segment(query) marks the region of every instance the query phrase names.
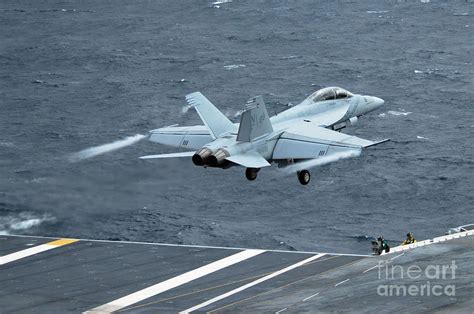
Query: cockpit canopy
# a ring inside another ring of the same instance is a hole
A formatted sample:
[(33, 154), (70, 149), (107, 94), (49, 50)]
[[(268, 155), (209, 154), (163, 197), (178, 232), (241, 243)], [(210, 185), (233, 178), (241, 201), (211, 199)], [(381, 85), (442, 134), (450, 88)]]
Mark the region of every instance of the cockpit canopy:
[(342, 88), (338, 87), (328, 87), (319, 90), (314, 93), (310, 96), (308, 98), (312, 99), (313, 102), (317, 102), (329, 100), (340, 99), (349, 98), (353, 96), (354, 95), (350, 92)]

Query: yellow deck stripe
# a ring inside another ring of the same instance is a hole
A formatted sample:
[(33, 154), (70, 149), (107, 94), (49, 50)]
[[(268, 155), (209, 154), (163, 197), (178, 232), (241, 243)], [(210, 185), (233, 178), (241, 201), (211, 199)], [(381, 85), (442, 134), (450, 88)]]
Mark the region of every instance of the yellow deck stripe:
[(43, 252), (57, 248), (66, 245), (79, 241), (80, 240), (74, 239), (59, 239), (54, 241), (39, 245), (26, 249), (16, 252), (4, 256), (0, 256), (0, 265), (6, 264), (17, 260), (37, 254)]
[(74, 239), (62, 238), (64, 239), (60, 239), (50, 242), (46, 243), (46, 245), (56, 246), (60, 246), (67, 245), (76, 242), (80, 241), (78, 239)]

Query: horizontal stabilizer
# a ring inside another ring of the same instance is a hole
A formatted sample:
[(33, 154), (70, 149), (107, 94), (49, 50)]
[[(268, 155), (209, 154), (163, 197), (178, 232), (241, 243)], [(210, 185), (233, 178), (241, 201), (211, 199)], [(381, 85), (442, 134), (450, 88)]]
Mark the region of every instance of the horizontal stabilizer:
[(245, 167), (250, 168), (261, 168), (271, 166), (265, 158), (264, 158), (256, 152), (252, 151), (250, 151), (245, 153), (231, 156), (227, 157), (226, 160), (230, 161)]
[(193, 152), (186, 152), (172, 153), (166, 154), (150, 155), (138, 157), (141, 159), (157, 159), (172, 158), (187, 157), (191, 157), (195, 154), (194, 150)]
[(197, 92), (186, 95), (186, 99), (190, 106), (194, 107), (201, 119), (208, 129), (211, 136), (215, 139), (219, 137), (223, 134), (228, 132), (235, 131), (236, 127), (232, 122), (209, 101), (201, 92)]

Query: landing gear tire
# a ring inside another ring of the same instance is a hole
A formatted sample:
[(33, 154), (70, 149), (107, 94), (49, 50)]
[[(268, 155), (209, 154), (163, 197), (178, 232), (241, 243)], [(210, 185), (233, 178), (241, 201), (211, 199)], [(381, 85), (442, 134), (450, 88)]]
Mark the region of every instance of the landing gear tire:
[(307, 185), (310, 181), (311, 176), (308, 170), (300, 170), (302, 171), (298, 171), (297, 174), (299, 182), (303, 185)]
[(255, 168), (247, 168), (245, 174), (246, 174), (246, 178), (250, 181), (252, 181), (256, 179), (257, 177), (258, 171), (261, 169)]

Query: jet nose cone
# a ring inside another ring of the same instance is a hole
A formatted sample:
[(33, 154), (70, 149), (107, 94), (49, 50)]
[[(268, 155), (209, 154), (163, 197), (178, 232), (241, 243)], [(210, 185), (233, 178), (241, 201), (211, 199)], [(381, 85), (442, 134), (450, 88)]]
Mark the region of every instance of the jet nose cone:
[(380, 98), (376, 97), (372, 97), (373, 99), (375, 109), (376, 108), (377, 108), (383, 105), (384, 104), (384, 100)]
[(362, 107), (364, 108), (363, 111), (364, 113), (368, 113), (377, 109), (384, 104), (384, 100), (380, 98), (373, 96), (364, 96), (365, 102), (365, 106)]

